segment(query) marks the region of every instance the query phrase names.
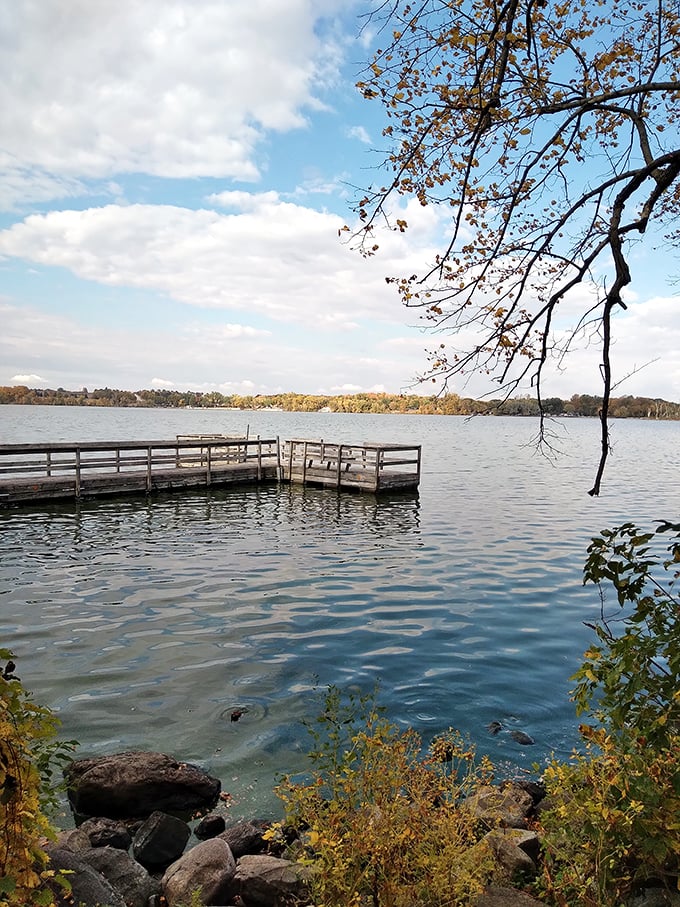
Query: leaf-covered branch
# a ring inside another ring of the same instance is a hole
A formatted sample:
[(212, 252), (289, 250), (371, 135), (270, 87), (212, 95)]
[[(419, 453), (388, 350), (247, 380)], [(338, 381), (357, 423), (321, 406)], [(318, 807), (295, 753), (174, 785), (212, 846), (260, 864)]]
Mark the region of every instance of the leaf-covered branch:
[(407, 307), (418, 308), (429, 327), (452, 334), (476, 327), (474, 347), (452, 352), (440, 346), (423, 377), (441, 380), (444, 385), (454, 376), (479, 368), (510, 389), (529, 379), (540, 402), (544, 368), (551, 356), (570, 348), (576, 327), (561, 320), (564, 300), (580, 285), (587, 285), (597, 301), (576, 318), (576, 326), (590, 325), (602, 351), (601, 455), (592, 494), (598, 494), (609, 447), (607, 412), (614, 379), (611, 352), (616, 310), (626, 305), (622, 294), (630, 282), (629, 243), (645, 234), (651, 221), (668, 226), (671, 240), (679, 239), (674, 222), (680, 195), (680, 138), (674, 122), (680, 97), (680, 11), (672, 0), (552, 2), (548, 0), (423, 0), (415, 4), (389, 0), (368, 16), (383, 40), (358, 86), (364, 97), (382, 102), (389, 120), (383, 135), (392, 143), (384, 161), (390, 175), (384, 185), (369, 189), (357, 203), (361, 226), (357, 236), (364, 255), (377, 253), (376, 221), (380, 219), (403, 233), (409, 225), (390, 210), (392, 196), (414, 197), (423, 205), (444, 206), (450, 213), (450, 227), (435, 261), (424, 261), (419, 274), (389, 276)]

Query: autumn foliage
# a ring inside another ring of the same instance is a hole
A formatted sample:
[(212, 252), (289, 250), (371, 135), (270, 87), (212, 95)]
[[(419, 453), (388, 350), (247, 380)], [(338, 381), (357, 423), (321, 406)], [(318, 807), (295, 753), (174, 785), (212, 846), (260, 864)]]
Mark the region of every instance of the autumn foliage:
[[(680, 17), (676, 3), (666, 0), (578, 0), (572, 3), (543, 0), (425, 0), (416, 4), (385, 0), (369, 18), (383, 40), (358, 86), (365, 98), (382, 102), (389, 122), (383, 133), (391, 144), (385, 162), (390, 178), (358, 199), (361, 247), (367, 255), (376, 252), (375, 226), (385, 218), (397, 232), (408, 228), (403, 217), (390, 212), (389, 201), (394, 194), (417, 199), (421, 205), (444, 206), (451, 218), (438, 255), (417, 273), (390, 276), (406, 306), (419, 308), (427, 323), (465, 337), (456, 351), (443, 343), (431, 354), (429, 374), (443, 379), (475, 369), (495, 377), (508, 394), (522, 381), (531, 382), (540, 404), (545, 363), (565, 355), (581, 332), (602, 349), (602, 454), (592, 494), (598, 494), (608, 448), (607, 417), (613, 381), (611, 357), (613, 315), (626, 305), (623, 292), (631, 281), (630, 256), (632, 245), (648, 233), (648, 241), (675, 246), (680, 238), (676, 217), (680, 195), (680, 141), (675, 123), (680, 95)], [(578, 307), (563, 321), (566, 301)]]

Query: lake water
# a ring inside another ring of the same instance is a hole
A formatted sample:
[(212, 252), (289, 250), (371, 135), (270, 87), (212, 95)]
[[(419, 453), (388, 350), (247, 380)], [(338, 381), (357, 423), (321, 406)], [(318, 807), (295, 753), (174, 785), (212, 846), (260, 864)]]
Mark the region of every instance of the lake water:
[[(621, 421), (613, 425), (614, 450), (600, 499), (588, 497), (599, 451), (596, 420), (569, 419), (556, 426), (563, 452), (553, 464), (535, 453), (531, 443), (536, 423), (523, 419), (176, 410), (0, 406), (1, 442), (163, 439), (182, 433), (217, 432), (355, 442), (364, 440), (423, 444), (423, 474), (419, 493), (384, 498), (289, 486), (249, 487), (15, 509), (1, 508), (0, 641), (18, 655), (18, 673), (37, 698), (60, 713), (64, 736), (79, 739), (81, 756), (135, 748), (161, 750), (208, 768), (234, 797), (233, 815), (256, 816), (277, 808), (271, 792), (277, 772), (302, 770), (309, 741), (303, 722), (321, 711), (323, 690), (330, 684), (368, 692), (379, 681), (379, 700), (394, 721), (415, 727), (427, 739), (451, 725), (465, 732), (499, 764), (527, 769), (553, 752), (565, 757), (578, 739), (569, 680), (592, 636), (583, 623), (599, 614), (598, 591), (581, 583), (587, 541), (600, 529), (628, 520), (679, 519), (680, 423)], [(521, 728), (536, 742), (521, 748), (506, 731)], [(506, 730), (492, 737), (485, 727), (499, 720)], [(248, 709), (237, 723), (229, 719), (235, 708)]]

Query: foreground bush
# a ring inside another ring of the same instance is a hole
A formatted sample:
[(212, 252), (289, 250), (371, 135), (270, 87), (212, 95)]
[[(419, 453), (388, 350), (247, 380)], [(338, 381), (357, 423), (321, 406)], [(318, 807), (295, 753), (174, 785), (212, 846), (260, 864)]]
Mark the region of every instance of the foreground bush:
[(490, 854), (479, 840), (478, 825), (469, 811), (457, 808), (462, 798), (490, 779), (491, 765), (483, 759), (477, 767), (471, 746), (453, 731), (442, 737), (424, 754), (419, 736), (412, 730), (402, 731), (383, 718), (370, 700), (350, 698), (346, 705), (337, 689), (331, 688), (315, 737), (316, 747), (311, 754), (314, 770), (306, 781), (285, 780), (277, 790), (286, 807), (286, 822), (301, 833), (307, 847), (306, 861), (312, 866), (313, 903), (321, 907), (351, 907), (365, 903), (380, 907), (412, 907), (417, 904), (462, 906), (483, 889), (494, 867)]
[[(603, 607), (600, 622), (592, 626), (599, 640), (585, 654), (573, 695), (579, 712), (591, 720), (580, 727), (585, 749), (567, 764), (553, 762), (544, 774), (555, 808), (543, 818), (545, 854), (543, 889), (552, 902), (559, 905), (584, 904), (588, 907), (618, 907), (647, 881), (677, 888), (680, 861), (680, 601), (676, 589), (680, 565), (680, 525), (663, 522), (655, 532), (643, 532), (630, 523), (602, 533), (589, 546), (584, 580), (599, 585)], [(618, 609), (607, 614), (607, 586), (615, 591)]]
[[(49, 905), (53, 903), (53, 893), (44, 885), (56, 875), (49, 869), (47, 857), (41, 845), (41, 839), (55, 836), (45, 813), (55, 804), (56, 788), (51, 782), (54, 769), (72, 748), (71, 744), (56, 742), (58, 722), (50, 710), (36, 705), (14, 672), (15, 667), (10, 650), (0, 648), (0, 660), (5, 663), (0, 668), (0, 905)], [(67, 880), (60, 876), (55, 881), (68, 889)]]

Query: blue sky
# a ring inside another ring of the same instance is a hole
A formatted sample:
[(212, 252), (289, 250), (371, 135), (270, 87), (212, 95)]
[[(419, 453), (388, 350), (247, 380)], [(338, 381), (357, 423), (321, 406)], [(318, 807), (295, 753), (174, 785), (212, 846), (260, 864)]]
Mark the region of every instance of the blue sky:
[[(246, 394), (295, 390), (310, 394), (408, 390), (426, 366), (425, 350), (444, 339), (425, 334), (415, 313), (404, 310), (384, 276), (410, 273), (432, 258), (446, 231), (446, 213), (403, 202), (410, 231), (382, 236), (379, 256), (367, 261), (341, 243), (337, 230), (351, 219), (352, 187), (380, 181), (381, 109), (361, 99), (353, 86), (376, 38), (357, 18), (367, 5), (349, 0), (207, 0), (16, 0), (0, 13), (0, 95), (3, 114), (0, 155), (0, 385), (25, 384), (37, 387), (176, 388)], [(619, 377), (640, 368), (616, 392), (680, 399), (680, 319), (674, 282), (679, 270), (667, 254), (656, 257), (641, 247), (627, 312), (616, 320), (615, 366)], [(596, 351), (584, 343), (575, 351), (565, 372), (555, 368), (545, 389), (556, 395), (598, 391)], [(488, 379), (455, 382), (450, 389), (475, 396), (490, 390)]]

